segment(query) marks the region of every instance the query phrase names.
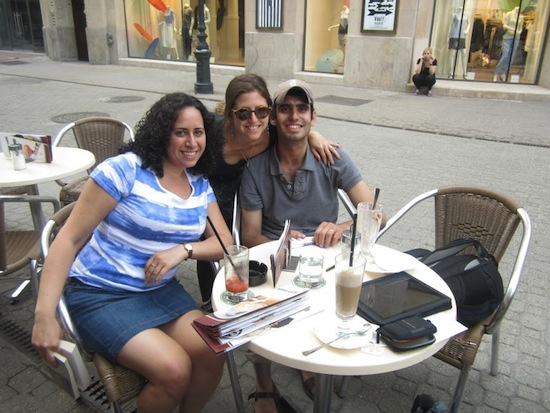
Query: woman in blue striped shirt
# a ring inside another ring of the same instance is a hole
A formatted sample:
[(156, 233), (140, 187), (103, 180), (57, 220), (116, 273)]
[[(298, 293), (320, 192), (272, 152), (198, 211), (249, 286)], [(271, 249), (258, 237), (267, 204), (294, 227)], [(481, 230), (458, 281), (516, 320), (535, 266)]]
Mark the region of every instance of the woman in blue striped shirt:
[(222, 216), (206, 176), (213, 164), (212, 148), (218, 143), (212, 129), (213, 117), (198, 99), (182, 93), (174, 93), (161, 98), (146, 114), (137, 126), (135, 140), (124, 147), (121, 155), (106, 160), (93, 171), (75, 208), (53, 243), (43, 269), (33, 332), (33, 343), (41, 355), (50, 363), (54, 363), (53, 354), (59, 347), (60, 327), (55, 318), (55, 310), (63, 289), (69, 310), (87, 350), (98, 353), (143, 375), (149, 380), (138, 398), (138, 412), (172, 412), (178, 405), (181, 412), (200, 412), (219, 383), (223, 369), (224, 358), (216, 356), (193, 329), (191, 321), (203, 315), (191, 296), (175, 278), (177, 265), (191, 257), (203, 260), (219, 260), (223, 255), (223, 251), (206, 219), (208, 214), (226, 246), (232, 244), (232, 237)]

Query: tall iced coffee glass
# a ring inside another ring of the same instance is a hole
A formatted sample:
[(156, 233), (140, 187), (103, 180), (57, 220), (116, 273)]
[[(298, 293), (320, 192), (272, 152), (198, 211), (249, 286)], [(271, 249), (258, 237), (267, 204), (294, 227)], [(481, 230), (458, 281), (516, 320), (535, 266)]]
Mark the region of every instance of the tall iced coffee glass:
[(336, 256), (335, 261), (336, 301), (335, 311), (336, 315), (340, 320), (338, 327), (341, 330), (349, 330), (350, 326), (350, 322), (356, 314), (360, 295), (366, 261), (366, 256), (354, 254), (353, 259), (350, 261), (350, 250)]

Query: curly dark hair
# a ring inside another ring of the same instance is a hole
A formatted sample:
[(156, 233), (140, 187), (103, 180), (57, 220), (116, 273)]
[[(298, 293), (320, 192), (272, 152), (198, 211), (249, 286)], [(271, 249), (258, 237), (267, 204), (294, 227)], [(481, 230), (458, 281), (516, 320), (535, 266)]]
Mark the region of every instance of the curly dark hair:
[(162, 162), (166, 157), (172, 130), (181, 110), (188, 107), (194, 107), (202, 114), (206, 136), (206, 146), (203, 154), (195, 166), (189, 169), (194, 173), (206, 175), (212, 172), (215, 165), (215, 159), (213, 151), (219, 144), (220, 134), (216, 132), (216, 128), (214, 124), (214, 115), (208, 111), (201, 101), (194, 97), (187, 94), (178, 92), (165, 95), (150, 108), (138, 123), (136, 127), (135, 139), (122, 147), (119, 153), (133, 152), (142, 158), (142, 168), (150, 168), (159, 178), (164, 176)]

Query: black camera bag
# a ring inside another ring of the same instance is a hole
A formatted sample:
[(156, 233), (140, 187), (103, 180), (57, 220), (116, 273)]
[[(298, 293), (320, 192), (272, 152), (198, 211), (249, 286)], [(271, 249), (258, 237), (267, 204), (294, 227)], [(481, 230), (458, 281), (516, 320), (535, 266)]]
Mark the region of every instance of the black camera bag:
[[(494, 257), (476, 240), (469, 238), (461, 238), (431, 252), (424, 250), (415, 250), (409, 252), (431, 268), (444, 279), (453, 293), (457, 304), (457, 320), (469, 328), (473, 326), (494, 312), (502, 301), (504, 293), (502, 278), (498, 270), (498, 265)], [(474, 247), (476, 254), (460, 254), (469, 247)]]

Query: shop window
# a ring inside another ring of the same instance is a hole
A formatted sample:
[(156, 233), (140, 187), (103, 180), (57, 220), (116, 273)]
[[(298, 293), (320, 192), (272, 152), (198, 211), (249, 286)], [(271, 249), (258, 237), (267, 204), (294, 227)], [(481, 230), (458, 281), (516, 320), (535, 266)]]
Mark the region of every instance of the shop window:
[(6, 49), (11, 50), (16, 49), (29, 50), (37, 52), (44, 52), (44, 44), (42, 30), (42, 21), (39, 0), (4, 0), (0, 2), (0, 49)]
[(437, 2), (435, 12), (431, 43), (434, 53), (438, 60), (439, 76), (451, 79), (535, 84), (540, 62), (544, 35), (548, 18), (548, 0), (457, 0)]
[(343, 74), (345, 57), (347, 32), (348, 28), (349, 6), (349, 0), (343, 0), (339, 1), (331, 0), (310, 0), (307, 5), (306, 16), (305, 50), (304, 57), (304, 70), (329, 73)]
[[(128, 56), (138, 58), (195, 62), (194, 53), (198, 42), (197, 35), (198, 0), (125, 0), (126, 25), (128, 44)], [(241, 5), (242, 0), (206, 0), (204, 17), (206, 28), (207, 42), (212, 55), (211, 61), (216, 63), (225, 64), (244, 65), (244, 55), (241, 45), (241, 22), (244, 11)]]

